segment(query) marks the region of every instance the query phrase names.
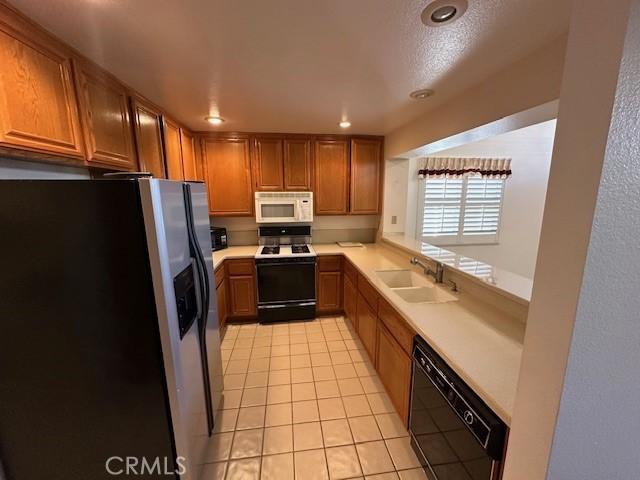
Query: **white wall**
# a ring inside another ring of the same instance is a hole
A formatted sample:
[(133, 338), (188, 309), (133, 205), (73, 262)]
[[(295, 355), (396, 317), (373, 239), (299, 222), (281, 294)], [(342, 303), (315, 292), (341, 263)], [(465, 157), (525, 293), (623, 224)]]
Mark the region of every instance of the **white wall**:
[(4, 158), (0, 158), (0, 179), (90, 179), (89, 171), (85, 168), (69, 167), (29, 161)]
[(640, 323), (637, 316), (640, 311), (640, 252), (637, 246), (640, 230), (640, 131), (638, 83), (640, 72), (640, 0), (634, 0), (632, 9), (602, 174), (569, 357), (548, 470), (548, 479), (588, 478), (632, 479), (640, 477), (640, 419), (638, 415), (640, 392)]
[(460, 156), (495, 157), (512, 157), (512, 176), (506, 180), (499, 243), (495, 245), (467, 246), (447, 246), (448, 249), (529, 278), (533, 278), (543, 213), (554, 138), (556, 121), (552, 120), (480, 141), (438, 152), (433, 155), (452, 157)]
[[(601, 0), (574, 1), (561, 94), (557, 127), (537, 263), (505, 466), (504, 480), (638, 479), (639, 464), (638, 383), (639, 350), (638, 257), (638, 171), (638, 60), (633, 60), (635, 68), (619, 70), (629, 16), (629, 1), (607, 2), (607, 19), (603, 21)], [(613, 106), (619, 79), (625, 83), (625, 92), (618, 91), (620, 108), (627, 104), (627, 126), (613, 133), (622, 143), (606, 157), (605, 176), (613, 172), (616, 179), (607, 179), (600, 187), (602, 166), (609, 135)], [(640, 50), (636, 34), (634, 43), (628, 47), (629, 58), (635, 58)], [(607, 198), (598, 204), (599, 214), (593, 219), (599, 187)], [(638, 0), (634, 0), (635, 10), (633, 29), (638, 30)], [(605, 221), (609, 212), (613, 214), (611, 224)], [(548, 462), (553, 447), (554, 451), (551, 469)], [(616, 226), (607, 236), (606, 229), (608, 225)], [(612, 204), (614, 198), (620, 199), (620, 205)]]
[(384, 233), (400, 233), (405, 232), (405, 226), (406, 216), (405, 212), (407, 204), (407, 188), (409, 180), (409, 160), (400, 158), (398, 159), (390, 159), (385, 162), (384, 185), (384, 203), (383, 220), (382, 224)]

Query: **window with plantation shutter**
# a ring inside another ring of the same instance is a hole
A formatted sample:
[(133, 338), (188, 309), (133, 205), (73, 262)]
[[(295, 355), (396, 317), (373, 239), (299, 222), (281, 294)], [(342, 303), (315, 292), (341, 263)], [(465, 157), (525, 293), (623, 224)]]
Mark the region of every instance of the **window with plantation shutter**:
[(421, 219), (422, 223), (421, 234), (423, 239), (429, 243), (446, 244), (476, 244), (497, 243), (500, 224), (505, 179), (474, 176), (468, 176), (460, 178), (427, 178), (424, 182), (424, 189)]

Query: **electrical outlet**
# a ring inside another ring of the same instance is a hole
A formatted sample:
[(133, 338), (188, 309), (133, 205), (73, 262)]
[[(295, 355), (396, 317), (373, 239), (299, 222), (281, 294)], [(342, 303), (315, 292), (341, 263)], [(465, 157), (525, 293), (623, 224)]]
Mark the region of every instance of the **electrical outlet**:
[(397, 224), (397, 216), (393, 215), (391, 218), (391, 224), (393, 225)]

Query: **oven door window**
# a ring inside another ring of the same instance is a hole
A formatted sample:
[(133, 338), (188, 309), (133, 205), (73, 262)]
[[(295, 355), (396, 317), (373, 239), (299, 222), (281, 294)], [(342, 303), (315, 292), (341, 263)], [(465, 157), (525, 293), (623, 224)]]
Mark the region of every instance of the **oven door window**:
[(260, 205), (261, 213), (262, 218), (266, 219), (273, 218), (295, 218), (295, 205), (292, 203), (264, 203)]
[(274, 263), (272, 264), (260, 264), (257, 266), (259, 303), (276, 303), (315, 300), (315, 263), (294, 264)]
[(430, 475), (434, 480), (492, 480), (492, 460), (488, 455), (445, 399), (418, 365), (414, 362), (414, 384), (412, 394), (410, 429), (431, 471), (436, 476)]

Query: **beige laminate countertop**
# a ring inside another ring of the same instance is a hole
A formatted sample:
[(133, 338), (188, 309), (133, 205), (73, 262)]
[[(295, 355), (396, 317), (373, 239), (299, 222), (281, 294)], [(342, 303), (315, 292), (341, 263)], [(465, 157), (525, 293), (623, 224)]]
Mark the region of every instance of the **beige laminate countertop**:
[[(455, 293), (459, 301), (439, 304), (411, 304), (403, 300), (378, 278), (376, 270), (403, 269), (411, 268), (409, 262), (410, 254), (405, 255), (382, 244), (370, 244), (359, 247), (344, 248), (334, 244), (314, 244), (314, 248), (319, 255), (344, 254), (377, 290), (438, 353), (457, 374), (469, 385), (506, 424), (510, 425), (518, 379), (525, 327), (523, 323), (500, 310), (464, 292)], [(240, 246), (214, 252), (214, 266), (219, 265), (224, 259), (253, 257), (258, 246)]]

